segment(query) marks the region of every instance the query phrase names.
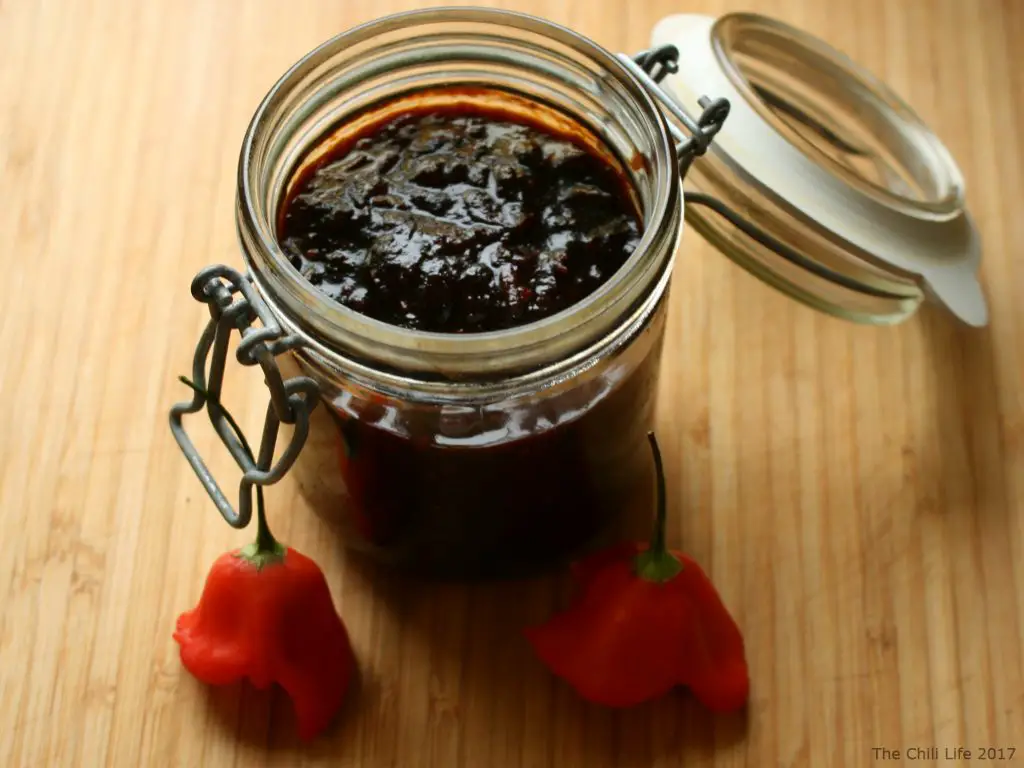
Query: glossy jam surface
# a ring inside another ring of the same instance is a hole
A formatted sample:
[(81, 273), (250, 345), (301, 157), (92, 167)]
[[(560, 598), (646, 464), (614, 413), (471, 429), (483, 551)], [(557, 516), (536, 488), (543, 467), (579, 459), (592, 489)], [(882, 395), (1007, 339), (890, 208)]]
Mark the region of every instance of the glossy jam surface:
[(405, 111), (369, 126), (325, 154), (299, 176), (282, 208), (279, 237), (287, 255), (306, 278), (328, 296), (358, 312), (391, 325), (430, 332), (471, 333), (501, 330), (530, 323), (557, 313), (591, 294), (625, 263), (639, 242), (642, 225), (622, 174), (575, 137), (510, 114), (469, 106), (442, 109), (435, 106)]

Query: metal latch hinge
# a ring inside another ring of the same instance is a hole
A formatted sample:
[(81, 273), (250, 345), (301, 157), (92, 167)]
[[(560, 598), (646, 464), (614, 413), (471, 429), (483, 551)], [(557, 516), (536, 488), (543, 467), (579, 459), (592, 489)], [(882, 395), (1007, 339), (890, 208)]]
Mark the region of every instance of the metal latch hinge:
[[(191, 282), (191, 296), (209, 307), (210, 319), (196, 347), (192, 369), (193, 383), (197, 386), (191, 401), (178, 403), (170, 411), (171, 430), (181, 450), (225, 520), (235, 528), (245, 528), (252, 516), (252, 487), (274, 484), (287, 472), (298, 455), (308, 435), (310, 415), (320, 397), (316, 381), (303, 375), (283, 380), (275, 358), (299, 346), (301, 341), (294, 335), (286, 335), (248, 277), (225, 265), (212, 265), (201, 270)], [(260, 365), (270, 396), (258, 453), (255, 457), (245, 448), (245, 440), (237, 431), (219, 402), (230, 336), (237, 329), (241, 336), (235, 358), (244, 366)], [(237, 512), (222, 491), (185, 430), (182, 420), (185, 415), (199, 412), (204, 406), (216, 432), (242, 471)], [(272, 464), (281, 423), (295, 426), (291, 439), (276, 464)], [(261, 327), (252, 327), (257, 319)]]
[(669, 114), (685, 128), (688, 134), (682, 131), (670, 120), (667, 126), (675, 139), (680, 173), (684, 178), (694, 159), (704, 155), (729, 115), (730, 103), (726, 98), (713, 99), (702, 95), (697, 101), (702, 110), (696, 121), (684, 112), (659, 83), (666, 77), (678, 71), (679, 51), (674, 45), (665, 45), (639, 53), (632, 57), (620, 54), (618, 58), (658, 101)]

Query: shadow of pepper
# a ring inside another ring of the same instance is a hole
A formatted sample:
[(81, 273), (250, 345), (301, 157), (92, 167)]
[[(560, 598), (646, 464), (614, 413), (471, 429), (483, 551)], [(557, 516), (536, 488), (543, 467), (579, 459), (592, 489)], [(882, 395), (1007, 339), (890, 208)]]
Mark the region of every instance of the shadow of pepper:
[(357, 662), (345, 701), (331, 725), (315, 740), (307, 743), (298, 739), (296, 718), (291, 700), (285, 691), (276, 684), (264, 689), (258, 689), (247, 680), (221, 686), (202, 686), (207, 712), (226, 732), (245, 745), (269, 752), (299, 756), (323, 751), (325, 743), (329, 745), (328, 750), (337, 753), (339, 745), (351, 740), (353, 714), (367, 687), (364, 670)]
[[(247, 745), (263, 749), (287, 748), (291, 746), (271, 737), (277, 734), (288, 732), (294, 734), (296, 724), (287, 695), (276, 685), (266, 689), (257, 689), (245, 680), (221, 686), (203, 686), (204, 699), (208, 714), (227, 733), (233, 733), (235, 738)], [(296, 736), (292, 745), (297, 749), (300, 743)]]

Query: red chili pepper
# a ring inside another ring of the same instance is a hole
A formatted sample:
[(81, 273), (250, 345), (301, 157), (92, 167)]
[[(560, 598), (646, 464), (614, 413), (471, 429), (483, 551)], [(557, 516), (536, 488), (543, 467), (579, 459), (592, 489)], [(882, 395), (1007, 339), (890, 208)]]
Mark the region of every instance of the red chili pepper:
[[(178, 617), (174, 639), (179, 643), (182, 662), (192, 675), (210, 685), (228, 684), (247, 677), (259, 689), (276, 682), (289, 694), (295, 710), (300, 738), (309, 740), (327, 726), (341, 705), (350, 682), (355, 662), (346, 628), (335, 610), (325, 575), (312, 559), (275, 541), (267, 525), (261, 488), (257, 486), (257, 538), (250, 546), (220, 555), (210, 570), (198, 606)], [(246, 450), (250, 451), (232, 418), (225, 412)]]
[(665, 479), (660, 453), (653, 433), (648, 433), (657, 471), (657, 517), (651, 544), (625, 542), (586, 558), (573, 569), (578, 591), (570, 607), (541, 626), (526, 629), (526, 634), (537, 655), (554, 673), (571, 684), (584, 699), (607, 706), (627, 707), (661, 696), (677, 685), (688, 686), (701, 704), (714, 711), (731, 711), (743, 707), (749, 695), (749, 678), (742, 636), (712, 583), (692, 557), (666, 549), (665, 540)]

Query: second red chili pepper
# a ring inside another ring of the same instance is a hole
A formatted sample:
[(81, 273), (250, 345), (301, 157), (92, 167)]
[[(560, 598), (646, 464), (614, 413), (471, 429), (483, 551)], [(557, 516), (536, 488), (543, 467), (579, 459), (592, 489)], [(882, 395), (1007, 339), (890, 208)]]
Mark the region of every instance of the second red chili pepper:
[(701, 703), (713, 711), (731, 711), (743, 707), (749, 695), (749, 678), (742, 636), (711, 581), (692, 557), (668, 550), (665, 544), (665, 478), (660, 454), (653, 432), (649, 436), (657, 474), (657, 520), (650, 545), (628, 542), (598, 553), (581, 562), (574, 570), (578, 593), (569, 608), (544, 624), (525, 631), (540, 660), (590, 702), (615, 707), (631, 706), (661, 696), (676, 686), (687, 686)]

